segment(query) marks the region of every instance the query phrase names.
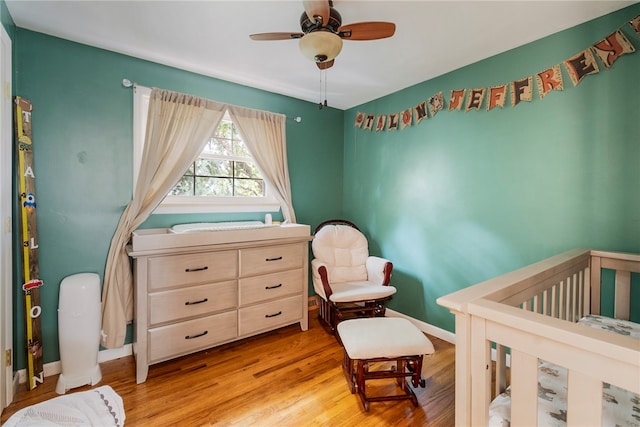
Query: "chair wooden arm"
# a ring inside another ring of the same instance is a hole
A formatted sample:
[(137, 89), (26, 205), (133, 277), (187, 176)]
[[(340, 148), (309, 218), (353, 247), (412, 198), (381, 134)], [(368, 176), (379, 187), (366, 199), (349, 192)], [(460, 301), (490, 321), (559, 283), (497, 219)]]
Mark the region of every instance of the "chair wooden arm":
[(393, 267), (393, 266), (392, 262), (388, 262), (385, 264), (384, 271), (384, 279), (382, 284), (386, 286), (388, 286), (390, 283)]
[(330, 286), (328, 278), (328, 274), (327, 270), (325, 266), (321, 266), (318, 268), (318, 272), (320, 276), (327, 301), (329, 301), (329, 299), (333, 292)]

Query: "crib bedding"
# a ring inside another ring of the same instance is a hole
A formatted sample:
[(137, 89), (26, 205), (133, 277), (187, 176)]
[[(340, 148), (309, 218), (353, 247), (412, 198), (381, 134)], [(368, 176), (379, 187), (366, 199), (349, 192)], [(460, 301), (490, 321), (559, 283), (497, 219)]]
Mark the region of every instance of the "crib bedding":
[(119, 427), (124, 426), (125, 416), (122, 398), (109, 386), (102, 386), (91, 390), (63, 395), (22, 409), (11, 416), (2, 427), (28, 427), (67, 426), (93, 426), (106, 427), (110, 426)]
[[(566, 369), (545, 361), (539, 361), (538, 404), (538, 426), (561, 427), (566, 426), (566, 415), (567, 373)], [(603, 426), (613, 426), (640, 427), (640, 399), (638, 395), (608, 384), (603, 384)], [(613, 332), (632, 337), (640, 340), (640, 324), (594, 315), (588, 315), (581, 319), (578, 323), (599, 329)], [(496, 397), (492, 402), (489, 409), (489, 425), (493, 427), (506, 427), (510, 425), (510, 388)]]

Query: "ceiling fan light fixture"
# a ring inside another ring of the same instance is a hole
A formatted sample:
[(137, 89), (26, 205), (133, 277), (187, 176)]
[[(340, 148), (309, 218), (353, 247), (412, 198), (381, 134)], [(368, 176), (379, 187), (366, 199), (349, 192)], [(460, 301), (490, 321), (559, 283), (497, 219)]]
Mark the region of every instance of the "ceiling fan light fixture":
[(314, 31), (303, 36), (299, 42), (299, 48), (303, 55), (314, 62), (324, 62), (333, 60), (341, 51), (343, 43), (342, 38), (336, 34), (328, 31)]

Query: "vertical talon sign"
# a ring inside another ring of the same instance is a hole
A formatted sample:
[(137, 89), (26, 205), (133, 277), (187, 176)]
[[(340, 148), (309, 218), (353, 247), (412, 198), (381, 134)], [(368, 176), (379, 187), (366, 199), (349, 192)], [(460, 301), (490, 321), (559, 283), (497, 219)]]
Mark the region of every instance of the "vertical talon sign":
[(37, 205), (35, 187), (35, 175), (33, 163), (33, 146), (31, 124), (31, 118), (32, 106), (29, 100), (19, 97), (15, 97), (15, 109), (16, 134), (18, 162), (17, 167), (18, 177), (20, 221), (22, 242), (23, 283), (22, 288), (24, 292), (26, 331), (28, 388), (33, 391), (44, 379), (43, 371), (40, 288), (44, 284), (39, 278), (38, 251), (38, 244), (36, 222), (36, 209)]

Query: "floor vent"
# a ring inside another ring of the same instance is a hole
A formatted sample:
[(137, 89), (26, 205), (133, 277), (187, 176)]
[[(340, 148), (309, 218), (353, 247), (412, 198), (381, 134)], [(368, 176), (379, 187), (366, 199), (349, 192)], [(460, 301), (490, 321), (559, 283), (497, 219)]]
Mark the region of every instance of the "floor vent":
[(312, 296), (308, 298), (308, 309), (311, 310), (317, 310), (318, 308), (318, 301), (317, 296)]

